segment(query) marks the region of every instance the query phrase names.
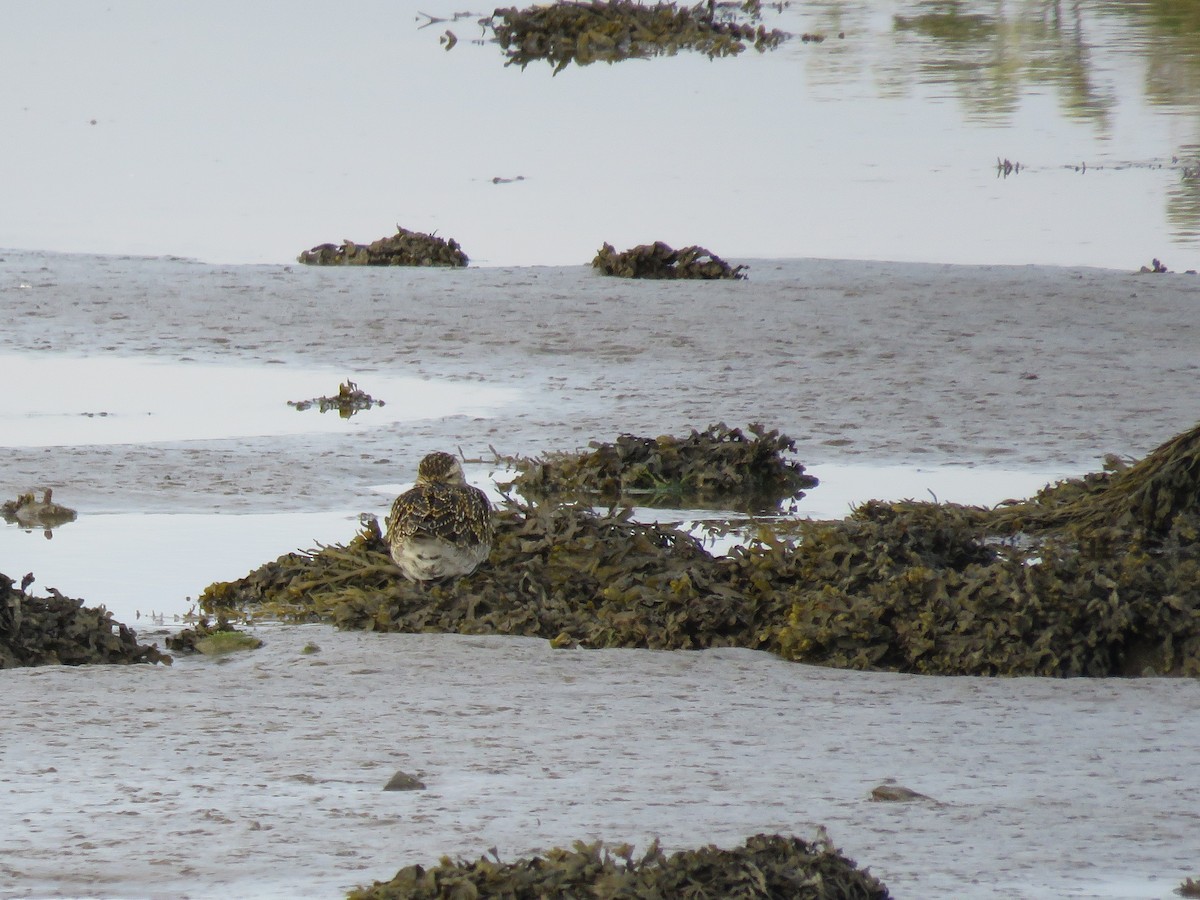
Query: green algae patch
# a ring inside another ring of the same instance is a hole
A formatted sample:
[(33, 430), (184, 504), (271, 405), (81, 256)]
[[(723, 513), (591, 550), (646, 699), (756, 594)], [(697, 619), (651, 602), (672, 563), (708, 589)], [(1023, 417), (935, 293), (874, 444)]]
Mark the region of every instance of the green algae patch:
[(475, 861), (454, 861), (446, 857), (434, 868), (412, 865), (401, 869), (392, 880), (350, 892), (350, 900), (432, 900), (451, 897), (526, 900), (554, 897), (587, 897), (605, 900), (632, 898), (719, 897), (731, 900), (765, 900), (784, 897), (799, 900), (886, 900), (890, 895), (881, 882), (826, 842), (808, 843), (794, 837), (759, 834), (748, 839), (743, 846), (730, 850), (710, 846), (665, 855), (656, 841), (642, 856), (635, 856), (632, 846), (576, 842), (572, 849), (554, 848), (542, 854), (505, 863), (494, 852)]
[(440, 238), (434, 235), (413, 231), (397, 226), (397, 234), (364, 245), (347, 240), (340, 245), (331, 243), (321, 244), (299, 254), (298, 262), (309, 265), (345, 265), (439, 267), (466, 267), (470, 260), (455, 240)]
[(778, 510), (782, 502), (798, 498), (819, 483), (794, 457), (796, 443), (788, 436), (752, 423), (746, 431), (719, 423), (681, 438), (665, 434), (654, 438), (623, 434), (613, 442), (590, 442), (588, 451), (548, 453), (536, 458), (514, 457), (501, 458), (518, 472), (510, 486), (526, 497), (583, 500), (612, 504), (621, 503), (672, 507), (691, 506), (720, 507), (759, 512)]
[(555, 75), (573, 63), (579, 66), (674, 55), (682, 51), (699, 52), (712, 59), (737, 55), (752, 47), (760, 52), (776, 48), (788, 37), (787, 33), (760, 25), (761, 4), (755, 0), (738, 5), (700, 3), (690, 7), (664, 2), (647, 5), (627, 0), (592, 0), (588, 2), (562, 2), (524, 8), (499, 8), (481, 22), (504, 52), (507, 65), (518, 65), (523, 69), (532, 62), (545, 61), (553, 67)]
[(746, 278), (744, 265), (732, 266), (705, 248), (694, 245), (677, 250), (662, 241), (651, 244), (639, 245), (618, 253), (613, 245), (604, 243), (592, 261), (592, 266), (605, 276), (646, 279), (691, 279), (708, 280), (729, 279), (738, 280)]
[(134, 663), (172, 663), (172, 658), (158, 650), (156, 646), (139, 644), (136, 632), (114, 619), (105, 607), (86, 607), (83, 600), (70, 598), (50, 587), (48, 597), (37, 597), (26, 590), (34, 580), (32, 575), (26, 575), (19, 588), (8, 576), (0, 574), (0, 669), (23, 666)]
[(257, 649), (263, 645), (263, 641), (251, 635), (241, 632), (219, 632), (200, 639), (196, 644), (196, 648), (199, 653), (208, 656), (219, 656), (242, 651)]
[(256, 649), (264, 645), (260, 639), (237, 629), (225, 615), (218, 616), (216, 623), (212, 622), (206, 617), (201, 619), (193, 625), (168, 638), (166, 642), (169, 649), (184, 653), (199, 653), (210, 656), (219, 656), (238, 651)]
[(542, 637), (556, 646), (682, 649), (734, 646), (771, 651), (788, 660), (839, 667), (931, 674), (1074, 676), (1200, 675), (1200, 426), (1168, 442), (1135, 465), (1055, 485), (1025, 501), (988, 508), (936, 503), (870, 501), (840, 521), (762, 519), (751, 524), (744, 543), (716, 557), (685, 531), (633, 521), (629, 508), (597, 512), (590, 503), (507, 499), (495, 513), (496, 537), (489, 563), (451, 584), (415, 585), (399, 577), (374, 520), (347, 544), (288, 554), (234, 582), (211, 585), (201, 597), (201, 608), (382, 631), (512, 634)]

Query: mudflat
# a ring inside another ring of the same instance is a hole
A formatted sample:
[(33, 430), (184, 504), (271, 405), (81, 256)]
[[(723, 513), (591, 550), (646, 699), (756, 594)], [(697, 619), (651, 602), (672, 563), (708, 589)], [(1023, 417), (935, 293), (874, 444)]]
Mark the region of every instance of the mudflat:
[[(474, 857), (494, 846), (505, 860), (578, 839), (734, 846), (756, 831), (814, 836), (818, 827), (901, 897), (1164, 897), (1197, 867), (1191, 773), (1200, 768), (1200, 687), (1194, 680), (946, 678), (814, 669), (753, 651), (558, 650), (530, 638), (338, 633), (325, 626), (262, 626), (263, 648), (221, 659), (181, 656), (172, 667), (44, 667), (0, 672), (0, 715), (5, 721), (0, 896), (329, 896), (446, 854)], [(369, 390), (372, 372), (514, 389), (513, 398), (480, 415), (422, 418), (348, 432), (129, 444), (21, 447), (17, 421), (6, 453), (5, 494), (47, 483), (77, 507), (139, 511), (301, 511), (379, 503), (370, 485), (408, 479), (425, 451), (536, 453), (632, 433), (677, 433), (714, 422), (760, 422), (794, 436), (805, 464), (863, 461), (1097, 469), (1103, 453), (1141, 455), (1200, 419), (1197, 277), (1101, 271), (818, 261), (753, 262), (747, 283), (635, 283), (603, 278), (584, 268), (424, 271), (212, 266), (188, 261), (0, 252), (0, 360), (8, 387), (37, 391), (20, 380), (23, 359), (110, 356), (286, 367), (333, 366)], [(909, 802), (875, 802), (871, 791), (885, 783), (927, 795)], [(424, 791), (382, 791), (397, 770), (420, 777)]]
[(793, 436), (804, 464), (853, 461), (1098, 469), (1104, 453), (1140, 456), (1199, 420), (1200, 276), (1038, 267), (984, 267), (820, 260), (752, 261), (749, 281), (645, 282), (602, 277), (587, 267), (441, 270), (209, 265), (185, 260), (102, 257), (9, 251), (0, 253), (0, 289), (6, 326), (0, 336), (6, 383), (37, 391), (21, 379), (20, 356), (109, 356), (284, 366), (332, 366), (370, 392), (372, 373), (451, 380), (468, 396), (481, 385), (512, 388), (517, 397), (486, 416), (433, 417), (340, 434), (273, 436), (155, 444), (11, 448), (4, 471), (11, 488), (46, 483), (92, 507), (184, 511), (255, 511), (361, 507), (371, 498), (366, 485), (411, 479), (417, 461), (429, 450), (461, 448), (468, 457), (576, 448), (626, 432), (656, 436), (722, 421), (735, 426), (757, 421)]

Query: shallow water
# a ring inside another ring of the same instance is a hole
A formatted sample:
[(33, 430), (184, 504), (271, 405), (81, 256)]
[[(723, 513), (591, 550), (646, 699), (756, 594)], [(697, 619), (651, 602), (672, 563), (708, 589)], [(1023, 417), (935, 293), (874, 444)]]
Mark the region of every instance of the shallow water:
[[(0, 168), (22, 174), (4, 185), (0, 246), (190, 256), (221, 262), (287, 261), (317, 242), (376, 239), (400, 225), (458, 239), (476, 264), (578, 264), (590, 260), (602, 242), (701, 244), (728, 258), (821, 257), (976, 263), (1040, 263), (1137, 269), (1157, 256), (1175, 271), (1200, 267), (1200, 28), (1188, 3), (1028, 0), (976, 0), (944, 5), (905, 0), (821, 0), (767, 15), (768, 26), (828, 36), (823, 43), (790, 42), (774, 52), (713, 61), (694, 55), (568, 69), (553, 77), (549, 66), (508, 67), (472, 17), (423, 29), (412, 5), (373, 1), (333, 24), (320, 3), (254, 8), (222, 0), (196, 5), (69, 1), (48, 17), (38, 4), (17, 4), (5, 12), (12, 41), (0, 61), (7, 100), (0, 107)], [(460, 5), (433, 0), (423, 11), (450, 18)], [(449, 53), (437, 39), (448, 28), (460, 39)], [(1022, 166), (1006, 178), (996, 171), (1001, 158)]]
[[(325, 367), (273, 366), (99, 356), (77, 357), (47, 354), (0, 354), (0, 384), (34, 386), (0, 393), (0, 426), (5, 447), (126, 444), (344, 432), (430, 418), (488, 415), (516, 400), (519, 392), (506, 388), (391, 375), (383, 372), (346, 373)], [(359, 388), (385, 404), (342, 418), (336, 410), (297, 409), (287, 403), (337, 395), (339, 385), (353, 376)]]

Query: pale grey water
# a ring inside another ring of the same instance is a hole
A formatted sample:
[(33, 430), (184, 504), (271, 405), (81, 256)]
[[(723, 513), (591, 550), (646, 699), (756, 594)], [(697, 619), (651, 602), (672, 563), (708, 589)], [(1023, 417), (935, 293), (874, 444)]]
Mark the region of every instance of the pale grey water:
[[(582, 264), (606, 241), (621, 247), (655, 240), (704, 245), (725, 257), (841, 257), (968, 263), (1039, 263), (1135, 269), (1157, 256), (1175, 271), (1200, 267), (1200, 56), (1195, 24), (1175, 30), (1144, 1), (977, 0), (947, 7), (904, 0), (799, 3), (767, 18), (768, 26), (829, 35), (823, 44), (791, 42), (775, 52), (711, 61), (695, 55), (569, 68), (554, 78), (546, 64), (510, 69), (471, 19), (419, 30), (415, 4), (367, 1), (337, 12), (320, 3), (259, 4), (66, 1), (6, 6), (0, 113), (0, 246), (113, 253), (174, 254), (224, 262), (285, 261), (316, 242), (381, 238), (397, 224), (456, 238), (479, 265)], [(448, 17), (463, 4), (430, 0), (423, 11)], [(1020, 174), (997, 178), (997, 157), (1023, 164)], [(437, 41), (448, 26), (460, 40), (449, 53)]]

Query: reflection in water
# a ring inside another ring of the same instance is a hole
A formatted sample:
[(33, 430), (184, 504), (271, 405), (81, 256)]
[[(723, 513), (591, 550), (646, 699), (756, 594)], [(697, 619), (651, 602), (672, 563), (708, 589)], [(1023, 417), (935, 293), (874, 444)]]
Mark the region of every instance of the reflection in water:
[[(1009, 125), (1025, 98), (1052, 91), (1064, 116), (1091, 126), (1103, 141), (1115, 137), (1115, 114), (1121, 102), (1113, 73), (1133, 57), (1144, 69), (1141, 102), (1177, 117), (1192, 134), (1160, 158), (1126, 163), (1121, 168), (1165, 168), (1179, 172), (1179, 179), (1167, 192), (1167, 216), (1176, 238), (1200, 237), (1200, 22), (1200, 4), (1193, 0), (1092, 0), (929, 0), (883, 4), (823, 0), (806, 7), (808, 26), (827, 31), (845, 31), (857, 37), (805, 58), (817, 81), (833, 89), (865, 71), (873, 75), (880, 97), (909, 97), (917, 87), (949, 89), (968, 121)], [(1082, 162), (1066, 158), (1057, 162), (1064, 167)], [(1102, 167), (1090, 161), (1093, 173)]]
[[(324, 234), (372, 236), (392, 227), (399, 210), (410, 227), (454, 233), (478, 265), (580, 265), (602, 244), (699, 243), (732, 258), (818, 257), (982, 264), (1091, 265), (1130, 270), (1158, 255), (1176, 269), (1200, 267), (1195, 185), (1182, 176), (1190, 148), (1200, 142), (1195, 98), (1200, 95), (1197, 0), (809, 0), (763, 5), (763, 24), (794, 35), (777, 49), (713, 63), (696, 54), (604, 65), (507, 69), (498, 46), (474, 40), (483, 11), (421, 32), (411, 4), (367, 0), (361, 11), (372, 29), (331, 31), (320, 16), (292, 16), (286, 42), (278, 41), (278, 14), (265, 9), (240, 16), (234, 33), (223, 5), (65, 0), (55, 18), (42, 16), (39, 4), (8, 4), (5, 25), (21, 37), (0, 58), (9, 104), (0, 106), (0, 167), (22, 175), (6, 183), (0, 245), (105, 253), (176, 254), (226, 262), (284, 262)], [(996, 183), (991, 167), (1004, 156), (1023, 164), (1021, 176)], [(397, 101), (396, 83), (438, 85)], [(436, 38), (452, 27), (461, 41), (447, 54)], [(444, 2), (428, 8), (430, 15), (453, 16)], [(89, 71), (86, 91), (68, 73)], [(1111, 174), (1121, 159), (1139, 166)], [(1086, 175), (1061, 168), (1087, 162)], [(210, 48), (227, 47), (218, 65)]]

